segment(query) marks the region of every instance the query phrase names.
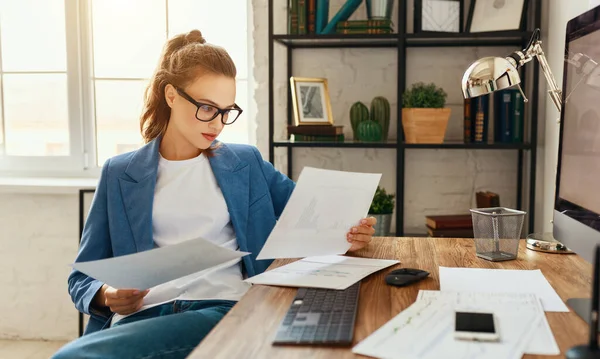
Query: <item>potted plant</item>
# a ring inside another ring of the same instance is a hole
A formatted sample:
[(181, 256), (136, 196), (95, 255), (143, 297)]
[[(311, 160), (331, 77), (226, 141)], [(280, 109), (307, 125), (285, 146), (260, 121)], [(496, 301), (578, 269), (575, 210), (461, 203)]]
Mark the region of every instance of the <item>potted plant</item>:
[(388, 194), (385, 189), (378, 186), (370, 207), (369, 210), (369, 216), (376, 218), (377, 222), (375, 226), (375, 231), (374, 236), (389, 236), (390, 231), (392, 215), (394, 208), (394, 194)]
[(447, 95), (445, 91), (432, 83), (426, 84), (421, 81), (412, 85), (410, 89), (406, 90), (403, 94), (402, 123), (406, 143), (442, 143), (444, 138), (451, 111), (451, 108), (444, 108)]

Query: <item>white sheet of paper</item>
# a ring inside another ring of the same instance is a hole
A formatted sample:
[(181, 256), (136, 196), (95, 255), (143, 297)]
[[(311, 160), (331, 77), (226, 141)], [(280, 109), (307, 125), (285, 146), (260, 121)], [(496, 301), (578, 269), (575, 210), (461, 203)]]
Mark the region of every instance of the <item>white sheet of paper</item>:
[(440, 285), (440, 291), (472, 292), (519, 293), (534, 293), (540, 298), (543, 307), (545, 311), (556, 312), (569, 312), (567, 307), (549, 283), (540, 270), (517, 270), (495, 269), (467, 268), (457, 268), (439, 267)]
[(408, 358), (435, 359), (448, 357), (448, 353), (452, 353), (452, 358), (459, 359), (521, 359), (529, 337), (535, 334), (532, 330), (532, 326), (537, 324), (535, 312), (529, 311), (506, 311), (499, 313), (497, 323), (501, 337), (500, 342), (481, 342), (458, 340), (454, 339), (454, 313), (457, 308), (465, 309), (450, 300), (422, 300), (414, 303), (358, 344), (351, 350), (355, 353), (382, 359)]
[(478, 309), (493, 312), (500, 308), (504, 308), (503, 310), (522, 312), (535, 312), (539, 318), (537, 327), (531, 329), (536, 334), (531, 336), (525, 349), (525, 353), (535, 355), (559, 355), (560, 351), (545, 315), (541, 302), (537, 296), (533, 294), (503, 293), (462, 292), (420, 290), (416, 301), (425, 300), (448, 300), (453, 301), (457, 304), (467, 304)]
[(76, 262), (70, 266), (93, 278), (118, 289), (133, 289), (144, 290), (169, 281), (194, 273), (202, 271), (247, 255), (247, 252), (235, 251), (222, 247), (202, 238), (198, 238), (176, 244), (128, 255), (87, 262)]
[(366, 217), (378, 184), (382, 174), (361, 173), (329, 170), (308, 167), (304, 167), (300, 175), (295, 188), (286, 205), (279, 219), (256, 259), (297, 258), (313, 256), (343, 254), (352, 246), (347, 240), (346, 235), (351, 227), (359, 224), (360, 219)]
[(332, 255), (330, 256), (318, 256), (305, 258), (294, 262), (262, 273), (247, 279), (245, 281), (255, 284), (300, 287), (308, 287), (338, 289), (342, 290), (347, 288), (370, 274), (400, 262), (397, 260), (386, 260), (366, 258), (361, 258)]

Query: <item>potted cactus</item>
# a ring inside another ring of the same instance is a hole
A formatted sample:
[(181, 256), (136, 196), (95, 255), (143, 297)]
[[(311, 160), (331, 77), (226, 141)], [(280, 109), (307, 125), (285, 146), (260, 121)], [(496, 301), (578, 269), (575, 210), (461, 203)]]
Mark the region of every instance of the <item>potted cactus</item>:
[(375, 217), (377, 221), (374, 236), (388, 236), (390, 232), (392, 215), (394, 208), (394, 194), (388, 194), (385, 189), (378, 186), (377, 188), (369, 210), (369, 216)]
[(352, 128), (354, 135), (354, 139), (362, 141), (375, 142), (383, 140), (387, 140), (389, 131), (390, 115), (390, 106), (388, 101), (383, 97), (379, 96), (372, 99), (370, 113), (366, 105), (361, 102), (357, 102), (353, 104), (350, 110), (350, 117)]
[(443, 143), (444, 138), (449, 118), (451, 113), (451, 108), (444, 108), (447, 95), (445, 91), (432, 83), (428, 84), (419, 82), (412, 85), (412, 87), (404, 92), (403, 97), (402, 122), (406, 143)]

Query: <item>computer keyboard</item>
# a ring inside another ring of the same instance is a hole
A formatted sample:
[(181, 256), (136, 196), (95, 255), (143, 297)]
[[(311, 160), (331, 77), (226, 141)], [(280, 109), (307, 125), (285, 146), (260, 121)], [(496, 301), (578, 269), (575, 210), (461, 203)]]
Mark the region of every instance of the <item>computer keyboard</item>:
[(360, 281), (344, 290), (313, 288), (299, 288), (297, 294), (278, 329), (273, 344), (298, 344), (351, 345), (352, 341), (357, 310), (360, 285)]

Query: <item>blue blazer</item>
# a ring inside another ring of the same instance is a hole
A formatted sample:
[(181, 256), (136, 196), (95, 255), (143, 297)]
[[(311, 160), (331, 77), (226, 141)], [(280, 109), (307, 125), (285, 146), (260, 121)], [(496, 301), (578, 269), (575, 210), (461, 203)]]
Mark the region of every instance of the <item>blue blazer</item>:
[[(135, 151), (113, 157), (105, 162), (83, 231), (80, 248), (75, 262), (83, 262), (130, 254), (153, 249), (152, 212), (159, 156), (160, 137)], [(252, 253), (243, 258), (243, 268), (248, 277), (261, 273), (271, 264), (272, 260), (255, 260), (282, 212), (295, 186), (294, 182), (278, 171), (268, 162), (263, 160), (258, 150), (251, 145), (222, 144), (209, 161), (225, 199), (240, 250)], [(68, 278), (68, 290), (78, 311), (91, 315), (85, 334), (99, 330), (105, 327), (112, 314), (92, 305), (93, 298), (103, 283), (73, 269)]]

